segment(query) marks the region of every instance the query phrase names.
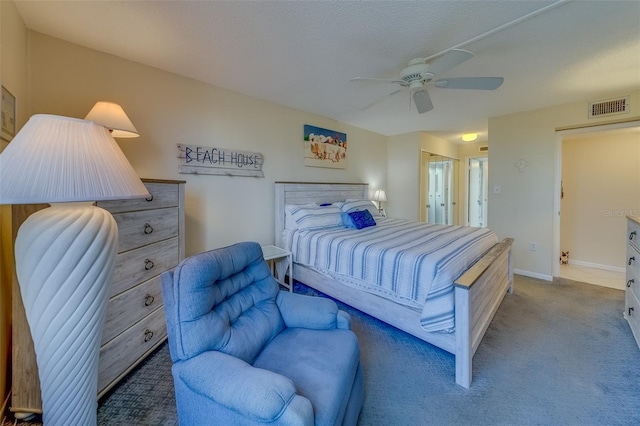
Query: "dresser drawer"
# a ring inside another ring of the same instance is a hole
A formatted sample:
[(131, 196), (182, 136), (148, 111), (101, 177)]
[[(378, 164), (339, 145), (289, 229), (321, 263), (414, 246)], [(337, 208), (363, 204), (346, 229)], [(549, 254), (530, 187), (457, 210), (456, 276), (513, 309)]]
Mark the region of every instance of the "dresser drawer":
[(636, 297), (640, 299), (640, 281), (639, 277), (635, 273), (631, 273), (627, 270), (626, 280), (626, 284), (625, 289), (627, 292), (631, 292), (635, 294)]
[(632, 220), (628, 220), (627, 233), (627, 241), (639, 251), (640, 251), (640, 224)]
[(119, 235), (119, 241), (118, 252), (121, 253), (139, 247), (169, 238), (173, 237), (178, 235), (179, 225), (179, 208), (167, 208), (163, 209), (123, 213), (114, 214), (113, 216), (117, 223)]
[(155, 277), (132, 288), (110, 299), (108, 306), (102, 338), (102, 344), (106, 343), (124, 331), (132, 324), (136, 323), (155, 310), (163, 306), (161, 282), (160, 276)]
[(142, 198), (126, 200), (102, 201), (98, 202), (97, 205), (107, 210), (113, 214), (132, 211), (147, 210), (170, 207), (175, 207), (179, 205), (179, 189), (178, 185), (169, 185), (158, 183), (144, 183), (150, 194), (149, 198)]
[(103, 346), (100, 351), (98, 383), (99, 393), (103, 390), (121, 375), (127, 372), (149, 352), (166, 338), (166, 330), (164, 309), (158, 309)]
[(625, 294), (625, 308), (624, 315), (627, 320), (628, 321), (636, 341), (640, 348), (640, 302), (637, 296), (633, 292), (627, 291)]
[(179, 259), (179, 245), (178, 236), (170, 239), (166, 240), (123, 253), (117, 255), (113, 276), (110, 297), (114, 296), (125, 291), (142, 282), (157, 276), (163, 272), (177, 266)]
[(636, 277), (640, 277), (640, 254), (632, 245), (628, 244), (627, 246), (625, 263), (626, 267), (626, 271), (627, 275), (632, 274), (636, 276)]

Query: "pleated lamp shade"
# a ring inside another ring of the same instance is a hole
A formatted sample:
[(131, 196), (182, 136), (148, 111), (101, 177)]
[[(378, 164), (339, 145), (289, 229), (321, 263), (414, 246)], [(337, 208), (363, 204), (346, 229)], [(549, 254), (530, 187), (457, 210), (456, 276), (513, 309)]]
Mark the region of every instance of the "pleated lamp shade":
[(90, 121), (53, 115), (33, 115), (0, 155), (0, 204), (25, 204), (52, 203), (139, 198), (150, 196), (147, 190), (107, 129)]
[(373, 200), (376, 201), (380, 202), (381, 201), (385, 202), (387, 201), (386, 194), (384, 190), (376, 190), (375, 194), (374, 195)]
[(96, 123), (102, 125), (111, 131), (112, 138), (133, 138), (139, 136), (138, 132), (120, 105), (111, 102), (99, 101), (94, 106), (87, 115), (85, 119)]

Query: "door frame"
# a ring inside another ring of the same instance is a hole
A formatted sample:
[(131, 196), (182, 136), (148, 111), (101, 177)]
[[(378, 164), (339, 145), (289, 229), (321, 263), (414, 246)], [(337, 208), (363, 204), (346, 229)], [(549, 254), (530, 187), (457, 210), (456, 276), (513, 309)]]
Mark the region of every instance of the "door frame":
[(562, 130), (556, 131), (556, 138), (555, 155), (556, 161), (554, 173), (554, 199), (553, 206), (552, 253), (552, 277), (559, 277), (560, 273), (560, 264), (558, 260), (560, 256), (560, 245), (561, 231), (560, 227), (561, 221), (561, 203), (562, 181), (562, 150), (563, 136), (571, 134), (586, 133), (621, 129), (640, 126), (640, 120), (631, 121), (609, 124), (587, 126), (574, 129)]
[[(465, 157), (465, 182), (464, 205), (464, 226), (470, 226), (469, 213), (469, 200), (470, 186), (469, 182), (470, 176), (470, 168), (469, 161), (472, 159), (486, 159), (488, 164), (489, 159), (488, 155), (474, 155)], [(484, 227), (487, 227), (488, 219), (488, 205), (485, 209), (486, 213), (484, 219)], [(487, 191), (487, 196), (489, 191), (488, 182), (488, 178), (485, 183)], [(488, 203), (488, 196), (485, 202)]]

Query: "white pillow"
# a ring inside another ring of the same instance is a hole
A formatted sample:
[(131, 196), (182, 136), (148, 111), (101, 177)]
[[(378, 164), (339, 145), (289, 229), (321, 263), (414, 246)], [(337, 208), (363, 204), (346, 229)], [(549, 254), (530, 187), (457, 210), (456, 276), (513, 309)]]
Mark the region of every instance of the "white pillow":
[(317, 206), (293, 206), (290, 211), (291, 216), (295, 222), (299, 230), (315, 230), (336, 227), (342, 227), (341, 209), (333, 205), (321, 207), (316, 205)]
[(379, 212), (377, 207), (374, 205), (372, 201), (368, 200), (347, 200), (341, 208), (343, 212), (352, 213), (350, 212), (359, 211), (365, 209), (369, 210), (373, 217), (379, 217), (381, 216)]
[(285, 205), (285, 229), (290, 229), (292, 230), (299, 229), (295, 220), (292, 216), (293, 209), (310, 207), (314, 207), (319, 206), (315, 203), (311, 203), (303, 205)]

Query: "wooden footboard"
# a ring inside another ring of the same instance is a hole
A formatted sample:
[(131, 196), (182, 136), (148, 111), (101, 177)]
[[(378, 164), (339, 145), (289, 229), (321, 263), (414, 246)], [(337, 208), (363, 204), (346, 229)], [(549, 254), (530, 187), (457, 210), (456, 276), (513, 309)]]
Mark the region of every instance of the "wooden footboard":
[(469, 388), (472, 378), (472, 358), (507, 291), (511, 294), (513, 282), (511, 250), (513, 238), (506, 238), (496, 245), (459, 278), (455, 282), (455, 309), (456, 339), (455, 353), (456, 369), (456, 383), (464, 387)]

